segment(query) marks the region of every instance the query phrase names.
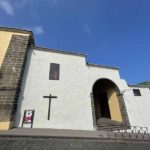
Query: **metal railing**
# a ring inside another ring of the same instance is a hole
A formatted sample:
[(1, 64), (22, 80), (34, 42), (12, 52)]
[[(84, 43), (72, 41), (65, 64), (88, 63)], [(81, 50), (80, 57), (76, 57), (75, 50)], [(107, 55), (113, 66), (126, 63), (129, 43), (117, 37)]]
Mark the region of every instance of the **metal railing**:
[(109, 132), (107, 132), (108, 134), (108, 138), (113, 138), (118, 139), (122, 138), (120, 139), (124, 138), (122, 139), (138, 139), (142, 140), (140, 139), (150, 140), (150, 134), (147, 127), (131, 126), (131, 129), (124, 129), (122, 130), (120, 129), (113, 131), (106, 130)]

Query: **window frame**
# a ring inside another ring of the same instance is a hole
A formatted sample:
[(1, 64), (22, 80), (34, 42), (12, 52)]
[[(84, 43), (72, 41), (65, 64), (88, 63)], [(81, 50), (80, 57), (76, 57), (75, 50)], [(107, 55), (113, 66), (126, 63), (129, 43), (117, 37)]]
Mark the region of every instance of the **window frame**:
[(56, 63), (50, 63), (49, 77), (49, 80), (59, 80), (60, 78), (60, 64)]
[(134, 96), (142, 96), (140, 89), (133, 89), (133, 92)]

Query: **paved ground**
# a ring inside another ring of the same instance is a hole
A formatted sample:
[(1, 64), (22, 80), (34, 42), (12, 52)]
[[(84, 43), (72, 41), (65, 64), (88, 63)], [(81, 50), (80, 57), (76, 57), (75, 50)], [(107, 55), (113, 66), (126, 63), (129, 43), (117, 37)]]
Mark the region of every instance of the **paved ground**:
[(10, 138), (4, 139), (6, 138), (0, 138), (0, 150), (150, 150), (150, 143), (144, 143), (136, 142), (138, 143), (132, 142), (112, 141), (104, 141), (92, 139), (80, 139), (54, 138), (45, 138), (47, 139), (39, 138), (17, 138), (13, 137), (15, 138)]
[(67, 130), (45, 129), (27, 129), (17, 128), (19, 129), (14, 129), (7, 131), (0, 131), (0, 150), (150, 150), (150, 139), (149, 137), (145, 138), (146, 137), (139, 136), (141, 138), (137, 138), (138, 136), (134, 136), (134, 138), (130, 137), (123, 137), (115, 138), (114, 136), (110, 136), (110, 133), (106, 131), (91, 131)]
[(35, 129), (27, 128), (16, 128), (6, 131), (4, 131), (0, 130), (0, 136), (8, 136), (31, 137), (67, 137), (78, 138), (95, 139), (107, 139), (105, 138), (114, 139), (114, 138), (121, 139), (127, 139), (144, 140), (149, 140), (150, 142), (150, 135), (148, 134), (140, 134), (120, 133), (116, 133), (108, 131), (101, 130), (97, 131), (93, 131), (79, 130), (74, 130), (56, 129), (43, 129), (33, 128)]
[(35, 129), (27, 128), (16, 128), (6, 131), (2, 131), (1, 129), (0, 133), (0, 137), (2, 135), (8, 135), (13, 136), (11, 135), (20, 136), (38, 136), (42, 137), (40, 136), (49, 137), (74, 137), (79, 138), (77, 137), (88, 138), (107, 138), (107, 131), (94, 131), (78, 130), (72, 130), (56, 129), (37, 129), (33, 128)]

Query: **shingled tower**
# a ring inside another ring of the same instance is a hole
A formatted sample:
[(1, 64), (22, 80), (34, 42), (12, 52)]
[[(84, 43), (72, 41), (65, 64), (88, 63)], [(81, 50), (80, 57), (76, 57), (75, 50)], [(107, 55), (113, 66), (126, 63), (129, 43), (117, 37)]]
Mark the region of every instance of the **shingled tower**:
[(20, 90), (20, 85), (21, 85), (24, 68), (26, 62), (27, 52), (30, 45), (34, 45), (33, 34), (31, 31), (24, 30), (18, 29), (6, 28), (0, 27), (0, 130), (6, 130), (12, 128), (14, 123), (18, 97)]

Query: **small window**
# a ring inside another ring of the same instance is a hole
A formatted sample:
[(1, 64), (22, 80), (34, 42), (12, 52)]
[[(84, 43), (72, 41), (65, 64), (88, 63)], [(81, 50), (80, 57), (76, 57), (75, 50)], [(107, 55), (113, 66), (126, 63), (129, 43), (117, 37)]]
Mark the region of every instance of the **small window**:
[(59, 80), (59, 75), (60, 65), (55, 63), (50, 63), (50, 70), (49, 79), (52, 80)]
[(134, 96), (141, 96), (141, 93), (139, 89), (133, 89)]

